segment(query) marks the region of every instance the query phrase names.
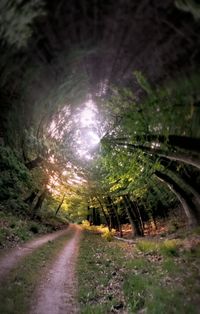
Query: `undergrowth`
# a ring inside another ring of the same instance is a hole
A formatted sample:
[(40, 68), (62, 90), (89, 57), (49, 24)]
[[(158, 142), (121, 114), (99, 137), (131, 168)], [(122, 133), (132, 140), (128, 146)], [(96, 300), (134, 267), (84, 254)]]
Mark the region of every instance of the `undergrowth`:
[(90, 231), (98, 233), (100, 233), (102, 238), (103, 238), (108, 241), (112, 241), (114, 236), (116, 232), (115, 229), (108, 230), (110, 229), (106, 226), (102, 225), (99, 226), (91, 225), (89, 221), (88, 220), (84, 220), (81, 225), (84, 230)]
[[(121, 289), (117, 289), (118, 284), (122, 277), (120, 266), (123, 262), (123, 257), (118, 255), (118, 253), (115, 248), (114, 241), (110, 242), (104, 239), (98, 234), (85, 231), (80, 246), (80, 254), (77, 269), (79, 284), (79, 298), (81, 313), (107, 313), (113, 309), (124, 306), (124, 297)], [(121, 282), (121, 288), (122, 286), (122, 280)]]
[(115, 312), (126, 313), (134, 313), (157, 314), (163, 313), (170, 314), (198, 314), (200, 305), (199, 294), (200, 291), (198, 279), (200, 275), (199, 265), (200, 253), (200, 249), (198, 246), (194, 249), (190, 251), (185, 251), (180, 240), (167, 240), (158, 242), (146, 240), (139, 240), (136, 245), (114, 240), (108, 243), (97, 234), (85, 232), (80, 248), (80, 256), (78, 266), (79, 292), (79, 300), (81, 309), (81, 313), (87, 314), (92, 313), (98, 313), (102, 314)]
[(137, 248), (143, 252), (147, 252), (158, 253), (168, 256), (175, 255), (173, 256), (178, 255), (178, 250), (180, 243), (180, 241), (176, 240), (172, 239), (174, 240), (168, 240), (157, 242), (149, 240), (142, 240), (137, 242)]
[(22, 218), (11, 213), (6, 213), (0, 210), (0, 248), (12, 247), (19, 243), (26, 241), (34, 237), (35, 235), (48, 233), (61, 228), (67, 225), (67, 222), (60, 218), (48, 217), (43, 221), (30, 220), (30, 219), (22, 217)]

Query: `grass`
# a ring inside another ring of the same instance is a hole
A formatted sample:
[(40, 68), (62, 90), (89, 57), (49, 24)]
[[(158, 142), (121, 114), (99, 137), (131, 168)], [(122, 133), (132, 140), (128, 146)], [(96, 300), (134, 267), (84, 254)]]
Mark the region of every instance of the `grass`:
[(94, 313), (111, 313), (119, 308), (126, 313), (137, 313), (158, 314), (162, 313), (171, 314), (195, 314), (199, 313), (200, 299), (199, 300), (200, 290), (199, 282), (200, 274), (199, 264), (200, 254), (200, 249), (198, 247), (190, 252), (185, 252), (181, 247), (181, 242), (176, 240), (167, 240), (158, 242), (147, 240), (139, 240), (136, 245), (132, 245), (119, 241), (114, 240), (109, 243), (96, 234), (85, 232), (80, 247), (80, 256), (78, 266), (79, 294), (79, 298), (81, 313), (85, 314)]
[(48, 268), (62, 248), (71, 237), (71, 231), (66, 235), (58, 238), (52, 241), (49, 241), (48, 243), (34, 251), (31, 255), (27, 256), (21, 261), (19, 266), (12, 270), (5, 280), (3, 284), (0, 289), (0, 313), (7, 314), (27, 314), (29, 310), (30, 302), (32, 296), (36, 287), (40, 281), (42, 276), (48, 269)]
[(180, 244), (178, 240), (166, 240), (162, 242), (155, 242), (151, 240), (141, 240), (137, 242), (137, 248), (141, 251), (145, 253), (159, 253), (165, 256), (176, 256), (178, 253), (178, 249)]
[[(122, 288), (123, 256), (119, 255), (116, 246), (115, 242), (109, 242), (99, 235), (85, 231), (81, 242), (79, 259), (77, 269), (79, 284), (79, 298), (81, 313), (97, 313), (101, 314), (110, 313), (111, 310), (117, 307), (124, 307), (124, 298)], [(119, 284), (121, 285), (121, 289), (117, 289)]]

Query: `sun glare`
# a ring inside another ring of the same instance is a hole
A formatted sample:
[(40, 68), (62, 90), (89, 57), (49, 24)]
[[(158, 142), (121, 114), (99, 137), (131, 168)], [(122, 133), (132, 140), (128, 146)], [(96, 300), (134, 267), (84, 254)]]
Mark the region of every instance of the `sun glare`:
[(100, 139), (97, 133), (93, 132), (94, 131), (89, 131), (88, 133), (88, 137), (90, 137), (90, 140), (91, 144), (96, 145), (98, 145), (100, 141)]
[(98, 134), (98, 127), (99, 123), (98, 116), (98, 111), (96, 106), (92, 100), (90, 98), (84, 105), (82, 111), (79, 107), (75, 120), (78, 125), (76, 142), (78, 145), (77, 150), (77, 154), (82, 158), (89, 160), (93, 159), (92, 158), (91, 152), (94, 151), (95, 146), (97, 146), (100, 142), (100, 138)]
[[(69, 106), (65, 106), (57, 115), (55, 119), (50, 123), (48, 130), (49, 134), (54, 138), (58, 140), (65, 140), (65, 136), (67, 139), (69, 133), (72, 138), (71, 143), (75, 153), (79, 158), (87, 160), (92, 160), (95, 152), (100, 142), (100, 132), (101, 126), (100, 119), (100, 115), (97, 107), (93, 100), (90, 98), (84, 103), (78, 107), (74, 110), (70, 110)], [(55, 163), (54, 156), (49, 157), (49, 161), (53, 164)]]

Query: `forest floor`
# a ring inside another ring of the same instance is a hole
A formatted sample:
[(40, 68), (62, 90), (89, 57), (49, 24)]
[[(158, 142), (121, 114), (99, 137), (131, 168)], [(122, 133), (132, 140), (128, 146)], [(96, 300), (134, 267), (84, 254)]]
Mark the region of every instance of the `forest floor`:
[(126, 242), (113, 239), (110, 243), (97, 234), (85, 231), (81, 242), (78, 265), (79, 299), (80, 308), (82, 314), (128, 313), (149, 314), (199, 314), (200, 304), (200, 229), (192, 231), (184, 230), (170, 235), (139, 238), (134, 239), (134, 242)]
[[(71, 226), (61, 234), (56, 233), (51, 235), (55, 237), (37, 247), (36, 242), (34, 247), (13, 263), (7, 274), (3, 276), (0, 288), (0, 313), (7, 314), (41, 314), (45, 313), (57, 314), (67, 313), (102, 314), (111, 313), (130, 314), (134, 313), (143, 314), (158, 314), (162, 313), (169, 314), (198, 314), (200, 306), (200, 229), (192, 231), (184, 230), (170, 235), (139, 238), (134, 239), (132, 243), (116, 240), (108, 241), (98, 233), (84, 230), (81, 234), (80, 226)], [(0, 260), (5, 259), (6, 255)]]

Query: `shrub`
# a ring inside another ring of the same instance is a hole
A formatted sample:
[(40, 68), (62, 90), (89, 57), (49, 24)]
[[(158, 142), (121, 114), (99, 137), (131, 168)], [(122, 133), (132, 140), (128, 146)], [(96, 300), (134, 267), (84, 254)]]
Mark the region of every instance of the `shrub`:
[(83, 220), (82, 223), (81, 223), (83, 228), (87, 230), (90, 229), (91, 225), (90, 227), (90, 222), (87, 220)]
[(111, 241), (112, 241), (115, 234), (115, 230), (113, 229), (110, 231), (107, 227), (105, 228), (104, 229), (102, 235), (101, 234), (102, 238), (103, 238), (110, 242)]
[(173, 256), (178, 255), (178, 251), (179, 243), (177, 240), (165, 240), (160, 246), (160, 250), (161, 254), (168, 256)]
[(156, 252), (158, 249), (158, 243), (151, 241), (146, 240), (146, 241), (144, 240), (140, 240), (142, 241), (138, 241), (136, 245), (139, 250), (143, 252)]

